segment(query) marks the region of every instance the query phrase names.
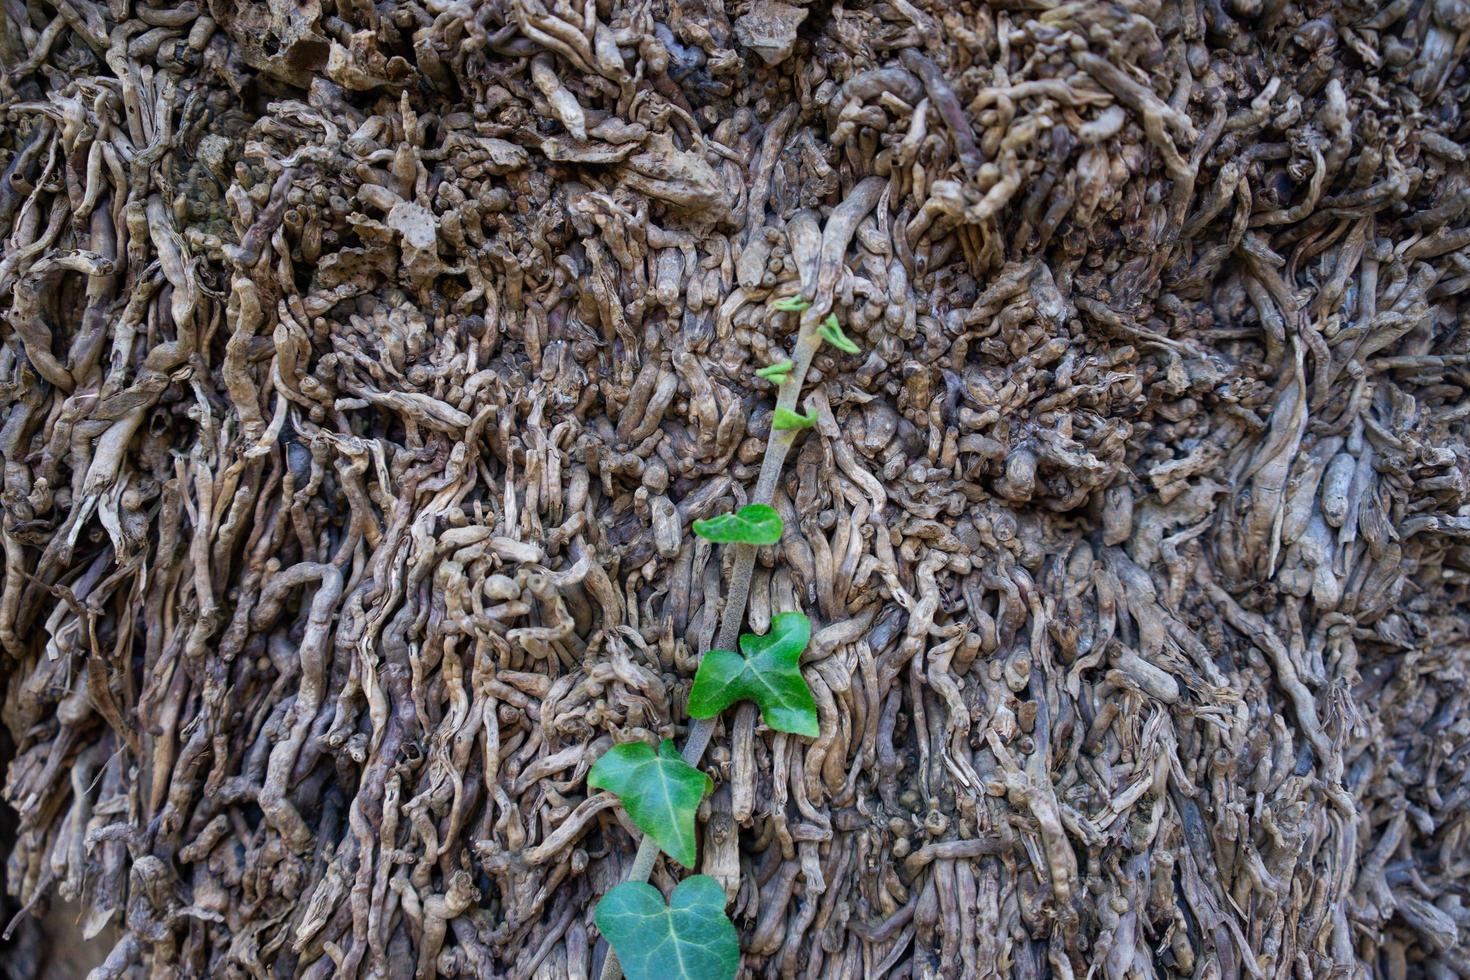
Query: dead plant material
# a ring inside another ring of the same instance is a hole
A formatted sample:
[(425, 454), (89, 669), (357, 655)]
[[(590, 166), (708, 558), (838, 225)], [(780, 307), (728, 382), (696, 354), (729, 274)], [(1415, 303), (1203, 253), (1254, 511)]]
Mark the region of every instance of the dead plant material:
[(590, 910), (633, 861), (632, 829), (584, 776), (613, 741), (683, 736), (683, 697), (723, 607), (721, 553), (687, 532), (692, 521), (746, 502), (755, 485), (775, 392), (753, 372), (794, 355), (796, 318), (771, 306), (798, 293), (836, 315), (865, 358), (816, 351), (807, 379), (817, 426), (797, 433), (773, 496), (789, 532), (756, 561), (747, 625), (799, 608), (814, 621), (806, 668), (823, 729), (814, 742), (764, 731), (738, 711), (714, 731), (700, 864), (729, 890), (748, 977), (1464, 977), (1470, 958), (1470, 618), (1470, 336), (1460, 327), (1470, 281), (1469, 8), (1460, 0), (1062, 3), (536, 0), (257, 3), (7, 0), (0, 15), (0, 434), (4, 722), (18, 749), (3, 788), (20, 821), (7, 887), (32, 910), (55, 894), (80, 901), (85, 934), (122, 937), (93, 977), (592, 977), (606, 955)]

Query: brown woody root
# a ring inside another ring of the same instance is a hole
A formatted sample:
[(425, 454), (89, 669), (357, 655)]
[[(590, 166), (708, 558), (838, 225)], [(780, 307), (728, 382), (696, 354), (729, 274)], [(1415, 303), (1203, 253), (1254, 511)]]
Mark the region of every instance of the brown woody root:
[[(1459, 0), (970, 5), (908, 0), (831, 5), (768, 0), (229, 4), (8, 0), (0, 9), (0, 508), (3, 721), (16, 747), (3, 792), (20, 819), (6, 880), (19, 905), (74, 900), (87, 936), (120, 935), (94, 977), (592, 977), (606, 955), (591, 910), (633, 862), (635, 830), (586, 770), (614, 741), (684, 736), (687, 684), (716, 635), (732, 572), (689, 524), (755, 497), (776, 391), (753, 371), (797, 354), (797, 320), (771, 305), (798, 293), (831, 307), (864, 354), (815, 351), (802, 398), (820, 417), (767, 482), (788, 533), (754, 558), (745, 626), (800, 608), (816, 629), (805, 663), (823, 726), (814, 742), (771, 733), (738, 711), (713, 731), (700, 865), (728, 887), (748, 977), (1462, 977), (1470, 960), (1470, 636), (1469, 337), (1459, 324), (1470, 278), (1469, 9)], [(657, 885), (685, 872), (660, 860)]]

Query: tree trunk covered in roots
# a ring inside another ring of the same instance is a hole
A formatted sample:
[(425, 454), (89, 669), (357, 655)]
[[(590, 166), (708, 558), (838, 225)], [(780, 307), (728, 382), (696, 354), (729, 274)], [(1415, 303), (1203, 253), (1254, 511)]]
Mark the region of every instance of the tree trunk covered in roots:
[(798, 405), (810, 414), (773, 486), (785, 534), (757, 552), (744, 627), (761, 634), (781, 611), (804, 611), (814, 631), (801, 663), (821, 721), (816, 739), (769, 731), (747, 705), (715, 725), (694, 869), (659, 858), (650, 881), (665, 893), (692, 871), (717, 879), (740, 938), (743, 978), (1470, 977), (1470, 448), (1470, 336), (1460, 326), (1470, 275), (1470, 84), (1465, 0), (1122, 0), (1118, 3), (763, 0), (182, 0), (5, 0), (0, 10), (0, 539), (9, 912), (17, 918), (7, 975), (37, 977), (83, 944), (31, 923), (48, 909), (92, 944), (93, 977), (598, 977), (609, 954), (593, 909), (633, 866), (639, 831), (587, 771), (613, 744), (686, 738), (689, 683), (714, 640), (737, 556), (689, 529), (754, 497), (777, 387), (754, 372), (794, 356), (799, 318), (832, 313), (860, 353), (818, 349)]

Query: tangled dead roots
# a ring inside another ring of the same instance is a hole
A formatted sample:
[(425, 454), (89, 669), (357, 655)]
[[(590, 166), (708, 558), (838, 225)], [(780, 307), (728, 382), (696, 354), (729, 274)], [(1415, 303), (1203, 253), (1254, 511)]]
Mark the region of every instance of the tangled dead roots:
[(771, 306), (798, 293), (836, 315), (864, 354), (819, 353), (808, 379), (817, 426), (799, 437), (775, 493), (788, 533), (759, 556), (747, 626), (799, 608), (814, 622), (804, 666), (822, 721), (815, 741), (772, 733), (733, 711), (713, 737), (698, 867), (727, 887), (748, 977), (1445, 977), (1470, 975), (1470, 727), (1466, 587), (1470, 564), (1470, 337), (1460, 327), (1470, 256), (1466, 0), (1123, 0), (1119, 3), (707, 0), (301, 0), (291, 3), (6, 0), (0, 20), (0, 459), (3, 463), (3, 721), (15, 746), (3, 793), (20, 817), (7, 884), (21, 906), (74, 900), (85, 935), (117, 939), (93, 977), (590, 977), (606, 955), (591, 910), (631, 864), (635, 830), (586, 770), (614, 742), (679, 735), (688, 685), (721, 611), (725, 554), (689, 534), (690, 522), (746, 502), (769, 428), (773, 389), (753, 372), (791, 354), (796, 318)]

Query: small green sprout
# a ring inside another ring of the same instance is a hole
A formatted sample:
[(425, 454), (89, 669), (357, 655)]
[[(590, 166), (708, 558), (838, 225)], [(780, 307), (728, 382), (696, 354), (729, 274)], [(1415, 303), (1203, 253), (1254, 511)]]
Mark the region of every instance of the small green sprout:
[(756, 376), (778, 385), (784, 384), (794, 366), (792, 361), (788, 359), (767, 366), (756, 371)]
[(784, 312), (803, 312), (811, 306), (811, 302), (799, 295), (781, 299), (772, 304), (773, 309)]
[(738, 543), (757, 545), (770, 545), (779, 541), (782, 533), (782, 523), (779, 515), (771, 506), (764, 504), (748, 504), (735, 513), (724, 514), (708, 519), (693, 522), (692, 527), (694, 533), (712, 542), (721, 544)]
[(695, 875), (677, 884), (667, 905), (656, 887), (643, 882), (625, 882), (612, 889), (598, 904), (594, 917), (598, 928), (611, 945), (628, 980), (730, 980), (739, 968), (740, 951), (737, 932), (725, 913), (725, 894), (721, 885), (711, 876)]
[(812, 694), (800, 671), (799, 660), (810, 639), (811, 627), (807, 617), (799, 612), (785, 612), (773, 618), (770, 632), (764, 635), (743, 634), (738, 642), (745, 656), (727, 650), (711, 650), (700, 662), (688, 700), (687, 709), (690, 716), (696, 718), (714, 717), (736, 701), (751, 700), (759, 706), (764, 724), (775, 730), (810, 737), (819, 735), (818, 714)]
[(777, 407), (774, 412), (772, 424), (772, 428), (776, 430), (789, 430), (809, 428), (816, 424), (818, 414), (814, 411), (804, 415), (783, 407)]
[(642, 742), (617, 745), (602, 755), (592, 767), (587, 780), (589, 787), (609, 790), (616, 795), (633, 823), (654, 839), (662, 850), (686, 867), (693, 867), (697, 856), (696, 812), (703, 796), (713, 788), (711, 778), (684, 760), (671, 740), (664, 739), (656, 755), (652, 747)]
[(821, 326), (817, 328), (818, 335), (825, 341), (843, 352), (850, 354), (859, 354), (860, 350), (856, 344), (845, 335), (839, 324), (835, 314), (830, 314)]

